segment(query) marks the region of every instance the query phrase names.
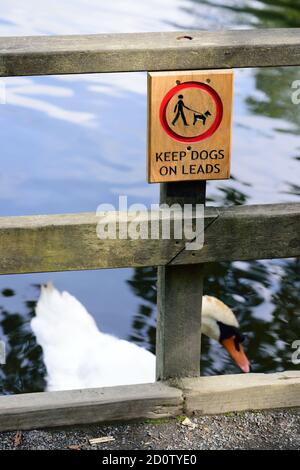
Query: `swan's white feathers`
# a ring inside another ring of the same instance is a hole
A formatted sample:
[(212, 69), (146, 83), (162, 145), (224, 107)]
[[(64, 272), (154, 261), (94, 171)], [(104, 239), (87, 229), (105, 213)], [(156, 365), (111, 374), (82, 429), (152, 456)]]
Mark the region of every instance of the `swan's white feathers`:
[(73, 296), (67, 292), (60, 292), (51, 285), (43, 286), (36, 308), (36, 315), (30, 323), (39, 343), (43, 347), (44, 359), (47, 370), (47, 390), (58, 390), (131, 384), (153, 382), (155, 378), (155, 355), (136, 345), (101, 332), (98, 328), (94, 320), (81, 303)]
[(220, 329), (217, 323), (219, 321), (228, 325), (236, 327), (239, 327), (239, 324), (235, 316), (232, 311), (228, 306), (218, 299), (214, 297), (208, 296), (203, 296), (202, 303), (202, 333), (219, 342), (220, 336)]
[(209, 316), (213, 318), (217, 321), (219, 321), (231, 326), (239, 327), (238, 321), (231, 309), (225, 304), (220, 300), (214, 297), (209, 296), (205, 295), (203, 298), (202, 308), (203, 312), (203, 316)]
[[(144, 383), (155, 382), (155, 356), (143, 348), (100, 331), (92, 317), (81, 303), (73, 296), (67, 292), (60, 292), (49, 282), (47, 285), (42, 287), (41, 294), (36, 307), (36, 315), (31, 322), (32, 329), (36, 336), (38, 342), (43, 348), (44, 359), (47, 370), (47, 387), (48, 391)], [(204, 296), (202, 310), (202, 332), (219, 341), (220, 332), (217, 320), (238, 327), (238, 323), (233, 313), (224, 303), (213, 297)]]

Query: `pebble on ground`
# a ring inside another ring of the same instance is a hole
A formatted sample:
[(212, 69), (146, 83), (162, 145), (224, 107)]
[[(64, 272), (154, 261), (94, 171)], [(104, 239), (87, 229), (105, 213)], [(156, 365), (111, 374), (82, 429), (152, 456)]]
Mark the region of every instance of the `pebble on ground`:
[[(259, 412), (228, 413), (224, 415), (210, 416), (195, 416), (190, 417), (192, 423), (197, 424), (194, 428), (182, 425), (183, 417), (130, 423), (106, 425), (89, 425), (74, 427), (16, 432), (0, 432), (0, 450), (9, 449), (32, 449), (42, 450), (69, 449), (73, 451), (83, 449), (97, 449), (110, 450), (114, 449), (129, 450), (142, 449), (146, 450), (157, 449), (171, 450), (232, 449), (300, 449), (300, 408)], [(111, 435), (114, 439), (109, 442), (91, 445), (88, 440)]]

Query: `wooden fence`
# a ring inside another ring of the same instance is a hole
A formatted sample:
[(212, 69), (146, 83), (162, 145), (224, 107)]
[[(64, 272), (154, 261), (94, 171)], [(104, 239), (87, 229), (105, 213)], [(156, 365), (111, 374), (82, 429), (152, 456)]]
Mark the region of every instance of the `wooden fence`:
[[(204, 248), (197, 251), (185, 250), (186, 240), (143, 239), (135, 240), (102, 240), (97, 237), (96, 229), (99, 219), (96, 214), (80, 214), (0, 218), (0, 274), (41, 272), (128, 267), (158, 266), (157, 377), (159, 381), (154, 384), (62, 392), (42, 393), (0, 397), (0, 429), (19, 429), (121, 419), (168, 416), (195, 411), (206, 413), (300, 405), (300, 372), (294, 371), (275, 374), (256, 374), (210, 377), (200, 377), (200, 323), (203, 277), (203, 262), (279, 258), (300, 256), (300, 203), (253, 206), (221, 207), (205, 207)], [(300, 30), (296, 29), (258, 30), (203, 32), (185, 32), (76, 36), (0, 38), (0, 76), (42, 75), (57, 74), (226, 68), (300, 65)], [(161, 184), (161, 202), (174, 203), (205, 203), (205, 181)]]

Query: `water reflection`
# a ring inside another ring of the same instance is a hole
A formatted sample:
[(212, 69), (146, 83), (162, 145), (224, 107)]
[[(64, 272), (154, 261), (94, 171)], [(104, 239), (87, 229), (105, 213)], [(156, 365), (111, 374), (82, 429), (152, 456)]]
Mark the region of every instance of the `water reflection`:
[[(297, 289), (300, 285), (300, 260), (296, 259), (287, 260), (210, 263), (206, 264), (204, 274), (205, 278), (204, 293), (219, 298), (233, 310), (240, 323), (242, 331), (246, 334), (245, 348), (251, 363), (252, 372), (275, 372), (299, 367), (291, 363), (292, 347), (293, 341), (300, 338), (300, 300)], [(154, 352), (155, 348), (156, 290), (156, 268), (140, 268), (134, 270), (134, 274), (128, 282), (135, 294), (140, 297), (141, 303), (132, 323), (132, 331), (130, 339)], [(239, 372), (222, 347), (217, 343), (203, 336), (202, 341), (201, 374), (206, 375), (233, 373)], [(211, 202), (218, 202), (225, 206), (243, 204), (247, 202), (247, 195), (231, 187), (221, 187), (217, 198), (211, 198)]]
[(296, 105), (292, 103), (292, 83), (299, 78), (299, 67), (290, 67), (288, 68), (280, 68), (258, 69), (255, 74), (256, 89), (261, 91), (263, 97), (260, 101), (251, 96), (247, 97), (246, 102), (251, 112), (259, 115), (286, 121), (292, 125), (282, 129), (277, 127), (277, 131), (293, 133), (299, 134), (300, 124), (300, 114)]
[(254, 1), (244, 0), (229, 0), (225, 1), (209, 0), (189, 0), (193, 3), (205, 5), (215, 8), (219, 11), (221, 10), (230, 11), (237, 15), (235, 22), (240, 25), (244, 23), (247, 25), (251, 24), (262, 27), (288, 27), (292, 28), (299, 27), (300, 19), (300, 12), (299, 10), (300, 4), (299, 0), (258, 0)]
[[(252, 262), (212, 263), (205, 265), (205, 293), (219, 298), (232, 308), (240, 323), (243, 331), (246, 335), (246, 346), (247, 354), (250, 359), (253, 372), (272, 372), (298, 368), (291, 363), (292, 343), (300, 337), (300, 301), (298, 293), (300, 286), (300, 260), (292, 259), (275, 262), (252, 261)], [(26, 313), (20, 314), (1, 307), (0, 316), (0, 327), (6, 339), (7, 349), (7, 361), (0, 369), (0, 393), (5, 394), (44, 391), (46, 384), (46, 374), (42, 350), (38, 344), (30, 328), (30, 321), (34, 313), (35, 301), (25, 301)], [(132, 321), (130, 340), (154, 352), (155, 348), (156, 298), (156, 268), (136, 268), (128, 283), (136, 296), (140, 299), (140, 305)], [(208, 375), (239, 372), (222, 347), (217, 343), (203, 336), (202, 341), (201, 374)], [(5, 289), (1, 292), (3, 297), (14, 296), (15, 292), (10, 289)]]
[(131, 279), (127, 281), (135, 296), (142, 300), (142, 301), (138, 308), (138, 312), (134, 315), (132, 323), (132, 331), (129, 337), (129, 340), (134, 342), (141, 346), (142, 346), (154, 353), (155, 353), (156, 319), (156, 303), (157, 291), (156, 287), (157, 275), (157, 268), (153, 267), (147, 267), (143, 268), (135, 268)]
[[(98, 74), (81, 76), (14, 78), (7, 80), (7, 105), (1, 108), (2, 152), (4, 157), (0, 174), (0, 211), (3, 215), (91, 211), (101, 202), (115, 203), (118, 194), (131, 195), (135, 202), (158, 201), (158, 187), (145, 184), (145, 153), (146, 79), (144, 74)], [(213, 182), (208, 184), (208, 204), (220, 205), (275, 202), (298, 199), (300, 192), (298, 181), (300, 153), (298, 138), (300, 120), (298, 108), (291, 101), (291, 83), (299, 77), (299, 67), (236, 70), (232, 169), (234, 177), (224, 184)], [(300, 0), (226, 0), (172, 0), (137, 2), (118, 0), (105, 7), (97, 0), (62, 2), (59, 20), (52, 2), (35, 2), (35, 23), (30, 22), (31, 8), (19, 5), (18, 0), (10, 0), (1, 6), (0, 30), (2, 35), (96, 33), (102, 23), (109, 32), (181, 29), (210, 29), (236, 27), (300, 27)], [(300, 338), (298, 287), (300, 275), (299, 260), (210, 264), (206, 266), (205, 292), (218, 297), (232, 307), (248, 337), (246, 347), (254, 371), (268, 372), (298, 367), (290, 363), (292, 340)], [(156, 268), (135, 269), (127, 284), (139, 303), (128, 334), (128, 318), (135, 307), (125, 288), (124, 273), (90, 273), (87, 281), (86, 274), (64, 278), (61, 287), (71, 291), (80, 298), (86, 293), (84, 302), (102, 327), (104, 316), (116, 319), (110, 331), (155, 351)], [(44, 390), (45, 370), (41, 352), (29, 327), (29, 322), (33, 314), (34, 300), (25, 302), (22, 307), (10, 308), (3, 297), (21, 298), (24, 291), (11, 279), (12, 290), (3, 290), (0, 314), (0, 330), (8, 342), (8, 363), (0, 368), (0, 393), (14, 393)], [(214, 342), (203, 337), (202, 374), (238, 372), (224, 351)], [(101, 304), (96, 293), (96, 286), (101, 285)], [(42, 281), (60, 279), (55, 273)], [(28, 287), (35, 280), (28, 277)]]
[[(45, 366), (43, 361), (42, 348), (37, 344), (36, 339), (30, 327), (30, 322), (34, 314), (35, 301), (25, 301), (25, 312), (19, 313), (10, 312), (2, 307), (0, 309), (0, 328), (4, 335), (6, 346), (6, 363), (0, 367), (0, 394), (23, 393), (43, 391), (46, 385), (45, 377), (46, 373)], [(11, 289), (7, 288), (2, 290), (1, 295), (4, 297), (13, 297), (16, 293)]]

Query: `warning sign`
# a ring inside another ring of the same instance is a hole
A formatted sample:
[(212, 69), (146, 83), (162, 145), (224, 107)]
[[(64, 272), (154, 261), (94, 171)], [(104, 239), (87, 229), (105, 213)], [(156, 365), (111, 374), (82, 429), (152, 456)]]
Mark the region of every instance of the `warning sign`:
[(217, 70), (215, 71), (205, 71), (149, 73), (148, 78), (148, 178), (149, 182), (164, 182), (189, 180), (224, 179), (229, 178), (230, 162), (231, 132), (232, 97), (233, 73), (229, 70)]

